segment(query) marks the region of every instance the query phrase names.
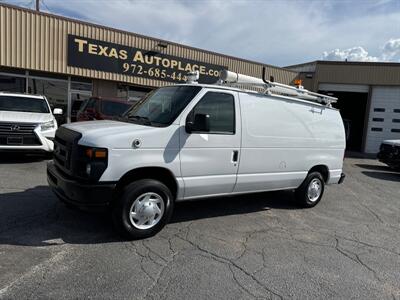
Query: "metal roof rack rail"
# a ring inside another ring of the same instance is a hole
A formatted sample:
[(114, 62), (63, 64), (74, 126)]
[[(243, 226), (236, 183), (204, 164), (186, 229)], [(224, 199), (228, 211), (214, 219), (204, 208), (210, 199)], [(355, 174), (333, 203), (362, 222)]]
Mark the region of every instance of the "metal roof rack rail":
[(225, 70), (220, 71), (220, 80), (222, 84), (232, 86), (249, 86), (258, 87), (263, 89), (263, 93), (267, 94), (271, 94), (282, 95), (318, 103), (331, 107), (331, 104), (337, 102), (337, 98), (309, 91), (302, 86), (300, 80), (298, 85), (292, 86), (280, 83), (274, 82), (272, 76), (270, 80), (266, 80), (265, 77), (266, 70), (264, 66), (262, 79), (241, 74)]

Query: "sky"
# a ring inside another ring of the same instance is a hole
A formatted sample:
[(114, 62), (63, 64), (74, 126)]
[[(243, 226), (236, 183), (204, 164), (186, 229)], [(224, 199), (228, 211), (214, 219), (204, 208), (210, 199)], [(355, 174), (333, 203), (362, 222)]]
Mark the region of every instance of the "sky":
[[(162, 39), (255, 61), (280, 66), (287, 66), (317, 60), (384, 61), (400, 62), (400, 0), (234, 0), (74, 0), (40, 0), (41, 10), (52, 13)], [(35, 0), (0, 0), (0, 1), (33, 9)]]

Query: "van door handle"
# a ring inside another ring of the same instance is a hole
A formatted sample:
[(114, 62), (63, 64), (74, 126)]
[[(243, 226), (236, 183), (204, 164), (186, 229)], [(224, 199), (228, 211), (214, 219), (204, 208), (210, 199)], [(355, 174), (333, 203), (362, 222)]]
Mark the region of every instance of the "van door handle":
[(232, 157), (232, 163), (237, 163), (238, 161), (238, 157), (239, 151), (237, 150), (233, 150)]

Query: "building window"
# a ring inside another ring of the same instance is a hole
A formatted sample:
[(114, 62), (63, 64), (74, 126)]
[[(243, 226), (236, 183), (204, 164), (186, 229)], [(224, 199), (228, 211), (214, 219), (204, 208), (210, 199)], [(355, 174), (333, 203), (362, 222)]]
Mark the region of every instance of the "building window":
[(383, 122), (384, 120), (384, 118), (373, 118), (372, 121), (377, 122)]
[(384, 129), (381, 128), (373, 127), (372, 126), (371, 131), (378, 131), (380, 132)]
[(400, 123), (400, 119), (392, 119), (392, 122), (395, 123)]
[(394, 132), (399, 133), (400, 131), (400, 129), (391, 129), (391, 132)]
[(128, 97), (128, 87), (127, 85), (119, 84), (117, 86), (117, 98), (124, 99), (126, 100)]
[(28, 93), (33, 94), (43, 95), (47, 98), (52, 109), (55, 108), (59, 108), (63, 109), (63, 115), (59, 121), (64, 124), (67, 121), (66, 116), (67, 118), (68, 104), (68, 82), (63, 80), (40, 79), (34, 78), (28, 78)]
[(89, 91), (91, 92), (92, 90), (92, 84), (90, 83), (77, 82), (71, 81), (71, 90)]
[(393, 112), (396, 113), (400, 113), (400, 109), (394, 109)]
[(23, 93), (25, 92), (26, 84), (26, 79), (22, 77), (17, 77), (6, 75), (0, 75), (0, 91), (14, 92), (19, 93)]
[(374, 112), (385, 112), (385, 109), (383, 108), (374, 108)]
[(117, 98), (128, 100), (128, 102), (134, 103), (140, 100), (148, 94), (152, 89), (133, 86), (130, 86), (122, 84), (118, 84), (117, 91)]

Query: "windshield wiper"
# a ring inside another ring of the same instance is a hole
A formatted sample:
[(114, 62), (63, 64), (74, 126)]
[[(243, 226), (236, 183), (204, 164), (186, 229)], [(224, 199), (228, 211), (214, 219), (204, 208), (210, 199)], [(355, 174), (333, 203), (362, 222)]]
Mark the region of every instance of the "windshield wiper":
[(153, 124), (152, 123), (148, 117), (141, 116), (137, 115), (127, 115), (129, 116), (125, 116), (129, 119), (135, 119), (144, 121), (145, 124), (149, 125)]

